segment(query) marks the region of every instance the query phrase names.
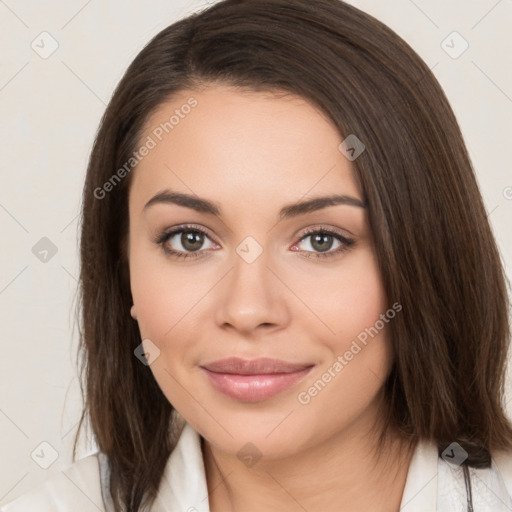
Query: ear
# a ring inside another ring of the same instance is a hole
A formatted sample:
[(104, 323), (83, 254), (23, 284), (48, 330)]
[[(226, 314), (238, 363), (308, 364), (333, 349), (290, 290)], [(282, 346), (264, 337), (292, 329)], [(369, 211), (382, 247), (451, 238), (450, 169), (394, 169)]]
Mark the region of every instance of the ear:
[(136, 320), (137, 320), (136, 309), (135, 310), (135, 305), (132, 305), (131, 310), (130, 308), (130, 313), (133, 319)]

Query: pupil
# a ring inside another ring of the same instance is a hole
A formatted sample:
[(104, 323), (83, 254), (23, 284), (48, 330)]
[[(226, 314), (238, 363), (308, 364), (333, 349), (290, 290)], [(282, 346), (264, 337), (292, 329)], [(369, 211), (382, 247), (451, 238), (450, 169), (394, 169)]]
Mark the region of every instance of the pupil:
[(190, 232), (187, 232), (182, 234), (181, 238), (181, 242), (183, 246), (186, 250), (193, 251), (199, 250), (203, 243), (202, 234)]
[(313, 248), (318, 251), (322, 252), (326, 251), (330, 249), (332, 245), (332, 236), (327, 234), (317, 234), (313, 236), (312, 243)]

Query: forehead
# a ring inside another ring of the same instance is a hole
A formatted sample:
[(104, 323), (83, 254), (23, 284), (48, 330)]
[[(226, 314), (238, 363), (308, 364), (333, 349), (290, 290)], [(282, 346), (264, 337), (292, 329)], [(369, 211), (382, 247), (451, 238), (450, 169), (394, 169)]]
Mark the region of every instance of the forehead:
[(285, 93), (242, 91), (232, 87), (215, 85), (202, 90), (181, 91), (169, 101), (161, 105), (147, 121), (140, 143), (152, 147), (135, 167), (130, 193), (130, 203), (135, 202), (138, 209), (143, 209), (143, 202), (159, 191), (167, 188), (213, 198), (220, 203), (243, 198), (247, 206), (258, 204), (258, 208), (275, 201), (296, 200), (308, 194), (329, 193), (337, 192), (360, 197), (352, 165), (338, 149), (342, 139), (334, 124), (324, 113), (301, 97)]

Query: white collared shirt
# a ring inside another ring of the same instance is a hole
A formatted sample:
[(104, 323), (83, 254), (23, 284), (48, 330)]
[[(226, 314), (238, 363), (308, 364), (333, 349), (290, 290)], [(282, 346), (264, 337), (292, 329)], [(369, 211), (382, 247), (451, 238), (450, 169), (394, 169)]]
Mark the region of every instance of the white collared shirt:
[[(72, 511), (89, 512), (110, 512), (110, 503), (106, 484), (108, 473), (105, 455), (96, 452), (76, 462), (60, 474), (51, 478), (13, 501), (0, 507), (0, 512), (68, 512)], [(440, 458), (435, 443), (422, 440), (417, 445), (410, 464), (400, 508), (400, 512), (467, 512), (467, 503), (465, 481), (461, 468)], [(199, 434), (186, 422), (176, 446), (168, 460), (157, 497), (151, 509), (152, 512), (209, 512), (208, 492)], [(512, 453), (500, 453), (494, 455), (491, 468), (485, 469), (470, 468), (473, 506), (474, 512), (512, 512)]]

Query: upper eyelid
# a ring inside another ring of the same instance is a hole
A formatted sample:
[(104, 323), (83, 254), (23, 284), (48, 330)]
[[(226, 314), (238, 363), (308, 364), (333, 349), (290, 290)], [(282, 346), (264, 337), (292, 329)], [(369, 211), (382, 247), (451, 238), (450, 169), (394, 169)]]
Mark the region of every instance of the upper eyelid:
[(207, 228), (201, 227), (197, 227), (194, 225), (185, 225), (183, 226), (179, 226), (175, 228), (167, 229), (163, 230), (161, 237), (165, 237), (168, 239), (177, 234), (186, 231), (196, 231), (200, 232), (204, 234), (217, 243), (215, 240), (216, 237), (212, 236)]
[(340, 229), (339, 228), (327, 227), (319, 225), (319, 226), (314, 227), (310, 228), (304, 228), (307, 230), (302, 233), (302, 234), (301, 238), (306, 237), (305, 236), (313, 234), (317, 232), (325, 232), (331, 234), (335, 234), (340, 236), (344, 238), (349, 238), (338, 231), (340, 231)]

